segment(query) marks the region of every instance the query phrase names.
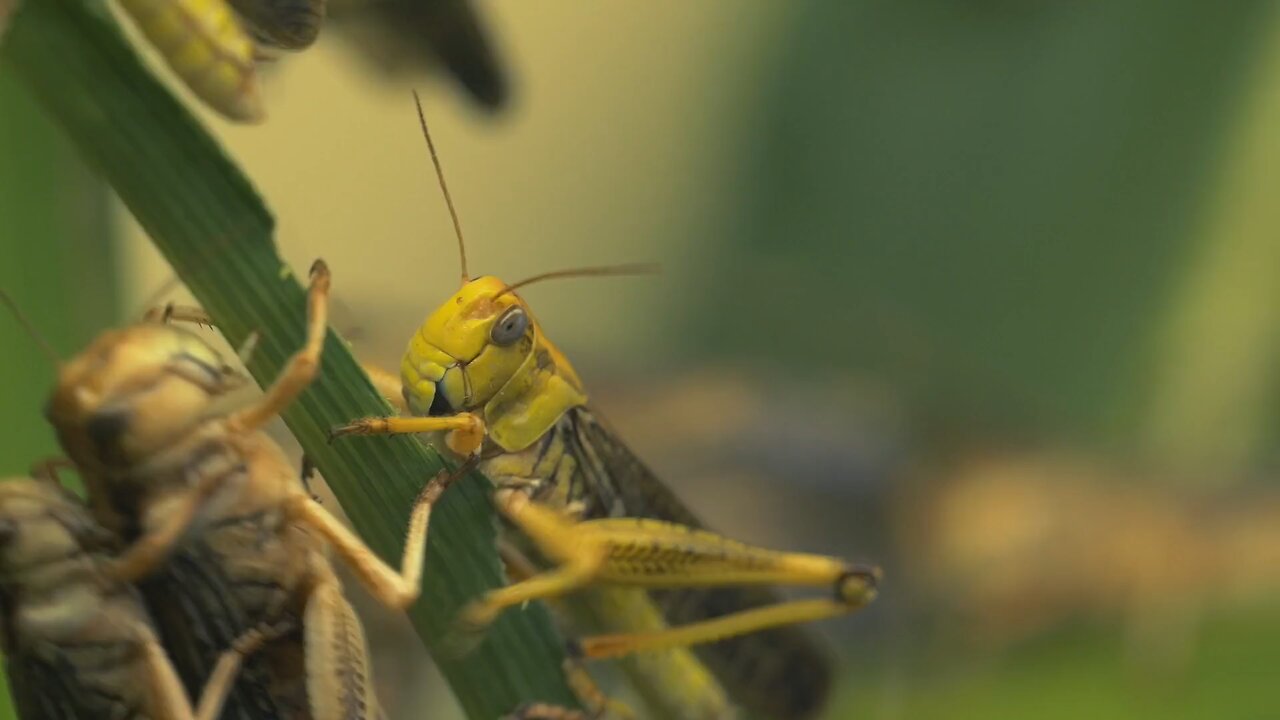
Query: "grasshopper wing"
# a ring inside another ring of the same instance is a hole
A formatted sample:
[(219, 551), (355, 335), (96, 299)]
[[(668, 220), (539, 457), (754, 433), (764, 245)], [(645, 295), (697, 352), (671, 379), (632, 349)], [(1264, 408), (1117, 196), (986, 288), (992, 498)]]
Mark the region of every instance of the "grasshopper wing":
[(85, 690), (76, 683), (73, 673), (29, 652), (10, 657), (6, 651), (6, 667), (10, 680), (10, 688), (18, 714), (23, 720), (75, 720), (88, 717), (110, 717), (111, 698), (106, 697), (86, 696)]
[[(209, 558), (210, 548), (198, 539), (187, 542), (171, 559), (162, 571), (142, 583), (143, 594), (155, 619), (172, 660), (191, 697), (196, 697), (215, 666), (221, 653), (253, 625), (247, 613), (236, 603), (237, 596), (229, 580), (217, 571), (219, 566)], [(272, 691), (268, 654), (258, 653), (246, 659), (220, 717), (226, 720), (267, 720), (289, 716), (278, 704)]]
[[(816, 716), (824, 706), (832, 681), (832, 659), (813, 634), (798, 626), (788, 626), (736, 637), (697, 648), (698, 655), (736, 700), (753, 713), (766, 717), (799, 720)], [(603, 420), (585, 408), (571, 409), (572, 437), (585, 481), (614, 502), (594, 506), (602, 514), (658, 519), (699, 528), (705, 527), (701, 520), (631, 452)], [(748, 588), (665, 590), (651, 593), (671, 625), (681, 625), (782, 601), (781, 596), (770, 588)]]

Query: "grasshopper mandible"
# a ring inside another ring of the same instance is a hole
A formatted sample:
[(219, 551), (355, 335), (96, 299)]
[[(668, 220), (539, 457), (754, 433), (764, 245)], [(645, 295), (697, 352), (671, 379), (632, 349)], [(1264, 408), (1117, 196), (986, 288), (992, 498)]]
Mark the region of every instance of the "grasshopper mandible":
[(308, 494), (280, 448), (259, 429), (303, 390), (318, 371), (326, 327), (329, 271), (319, 260), (311, 270), (306, 343), (261, 398), (231, 413), (218, 412), (217, 402), (246, 381), (198, 336), (165, 322), (150, 321), (103, 333), (85, 351), (59, 366), (58, 379), (46, 411), (62, 447), (84, 480), (95, 518), (131, 543), (106, 569), (113, 582), (139, 582), (187, 685), (209, 673), (218, 653), (249, 627), (283, 624), (297, 629), (270, 640), (245, 670), (228, 705), (229, 716), (251, 720), (292, 716), (354, 720), (379, 717), (362, 626), (344, 595), (327, 555), (330, 549), (343, 559), (378, 600), (391, 608), (407, 608), (419, 595), (424, 547), (431, 507), (449, 480), (444, 475), (427, 483), (412, 510), (400, 571), (388, 566)]
[(246, 652), (253, 652), (266, 636), (250, 629), (217, 659), (195, 709), (158, 639), (158, 634), (136, 588), (114, 582), (109, 576), (110, 557), (121, 547), (118, 538), (96, 523), (82, 502), (53, 481), (13, 478), (0, 481), (0, 639), (15, 703), (22, 720), (70, 720), (94, 717), (132, 717), (150, 720), (215, 720)]
[[(332, 431), (333, 436), (385, 433), (435, 433), (453, 454), (479, 459), (480, 469), (496, 484), (495, 505), (556, 568), (491, 594), (463, 613), (463, 624), (479, 627), (491, 621), (502, 608), (599, 583), (677, 589), (652, 596), (666, 622), (644, 601), (619, 588), (595, 590), (589, 613), (621, 635), (586, 640), (582, 647), (587, 656), (619, 656), (643, 650), (667, 650), (667, 665), (681, 663), (680, 679), (635, 661), (628, 671), (649, 699), (676, 691), (683, 697), (665, 702), (666, 714), (692, 702), (704, 708), (690, 715), (704, 717), (730, 712), (713, 681), (680, 646), (716, 642), (699, 650), (701, 658), (736, 701), (767, 717), (808, 718), (820, 711), (832, 674), (825, 653), (794, 624), (852, 612), (874, 599), (880, 570), (818, 556), (781, 553), (743, 545), (701, 529), (704, 524), (634, 456), (622, 441), (589, 409), (583, 384), (565, 357), (548, 339), (516, 290), (551, 278), (636, 272), (636, 268), (590, 268), (541, 274), (511, 285), (491, 276), (469, 277), (462, 233), (419, 103), (419, 118), (457, 235), (462, 266), (462, 288), (430, 314), (409, 342), (397, 379), (386, 373), (370, 372), (383, 393), (410, 416), (357, 419)], [(834, 588), (834, 598), (784, 603), (764, 585), (816, 585)]]

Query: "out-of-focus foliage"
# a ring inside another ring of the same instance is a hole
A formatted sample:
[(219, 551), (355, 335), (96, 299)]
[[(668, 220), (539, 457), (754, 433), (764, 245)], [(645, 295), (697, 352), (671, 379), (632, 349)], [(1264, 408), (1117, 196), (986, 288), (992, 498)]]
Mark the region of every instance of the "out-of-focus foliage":
[(823, 373), (857, 365), (908, 389), (912, 403), (944, 411), (952, 420), (1026, 435), (1055, 430), (1120, 443), (1143, 432), (1157, 383), (1165, 333), (1207, 247), (1232, 238), (1205, 231), (1230, 136), (1253, 90), (1260, 47), (1272, 39), (1274, 5), (1263, 2), (1209, 4), (1183, 0), (1127, 0), (1112, 3), (888, 2), (809, 2), (796, 9), (774, 81), (760, 94), (758, 136), (742, 144), (747, 185), (735, 226), (716, 258), (717, 301), (704, 303), (695, 325), (708, 353)]
[(930, 657), (852, 668), (845, 698), (832, 709), (831, 718), (975, 719), (979, 718), (1069, 720), (1088, 717), (1103, 720), (1159, 719), (1164, 720), (1251, 720), (1274, 717), (1279, 696), (1274, 685), (1275, 646), (1280, 642), (1280, 608), (1273, 604), (1208, 615), (1199, 629), (1198, 648), (1190, 663), (1175, 674), (1135, 672), (1126, 651), (1125, 635), (1112, 623), (1080, 621), (1065, 624), (1000, 656), (972, 655), (950, 648), (937, 649)]
[[(66, 352), (78, 338), (116, 317), (115, 293), (106, 192), (77, 159), (72, 150), (7, 74), (0, 73), (0, 198), (0, 286), (20, 302), (24, 312), (58, 352)], [(5, 309), (0, 324), (0, 374), (4, 379), (5, 406), (38, 407), (43, 403), (53, 371), (50, 360)], [(52, 453), (56, 449), (41, 417), (33, 417), (24, 422), (8, 422), (0, 436), (0, 475), (25, 472), (36, 453)], [(80, 297), (93, 302), (77, 302)]]
[[(73, 338), (83, 337), (114, 317), (115, 301), (114, 273), (106, 271), (113, 263), (110, 226), (107, 220), (105, 188), (86, 171), (71, 149), (11, 78), (0, 72), (0, 287), (21, 301), (23, 312), (59, 352), (71, 347)], [(0, 375), (3, 379), (5, 408), (42, 406), (53, 370), (49, 359), (6, 311), (0, 311)], [(0, 437), (0, 477), (25, 473), (35, 459), (53, 454), (58, 450), (41, 416), (16, 417), (9, 413)], [(7, 697), (0, 701), (0, 718), (13, 717)], [(93, 302), (71, 302), (70, 298), (86, 298)]]
[[(1274, 198), (1280, 183), (1280, 19), (1273, 4), (1138, 0), (1111, 3), (925, 2), (813, 2), (794, 5), (740, 147), (741, 194), (702, 275), (711, 288), (688, 308), (692, 359), (751, 369), (731, 413), (733, 428), (749, 425), (741, 396), (777, 419), (731, 441), (758, 463), (724, 463), (734, 473), (717, 498), (768, 466), (775, 469), (776, 485), (813, 534), (827, 514), (803, 500), (799, 477), (824, 476), (848, 524), (826, 519), (833, 546), (866, 532), (862, 514), (873, 511), (889, 534), (885, 592), (870, 627), (844, 643), (852, 669), (836, 718), (1064, 717), (1257, 718), (1276, 712), (1280, 697), (1263, 677), (1280, 627), (1280, 562), (1274, 444), (1280, 379), (1280, 218)], [(855, 408), (887, 399), (898, 407), (899, 466), (882, 466), (878, 494), (850, 473), (876, 449)], [(1053, 448), (1028, 459), (1012, 447)]]

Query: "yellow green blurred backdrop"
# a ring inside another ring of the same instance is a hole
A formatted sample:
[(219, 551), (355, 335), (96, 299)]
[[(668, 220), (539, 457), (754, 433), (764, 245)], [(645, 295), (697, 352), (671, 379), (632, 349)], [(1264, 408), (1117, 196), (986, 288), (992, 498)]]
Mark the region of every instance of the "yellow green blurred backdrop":
[[(844, 666), (829, 718), (1280, 718), (1280, 498), (1275, 447), (1280, 418), (1280, 20), (1272, 4), (1137, 0), (1108, 3), (902, 2), (488, 2), (478, 3), (513, 82), (512, 104), (496, 117), (479, 111), (439, 73), (384, 79), (335, 31), (310, 51), (271, 63), (264, 88), (271, 117), (263, 127), (236, 127), (205, 117), (276, 213), (282, 254), (299, 268), (321, 255), (335, 271), (335, 323), (364, 358), (392, 367), (418, 321), (457, 286), (456, 242), (413, 113), (410, 90), (420, 90), (466, 234), (471, 270), (512, 280), (547, 269), (632, 261), (661, 262), (659, 277), (572, 280), (536, 286), (526, 292), (547, 332), (575, 359), (601, 410), (684, 498), (721, 528), (746, 540), (881, 562), (888, 580), (870, 611), (823, 625)], [(20, 88), (0, 74), (0, 279), (65, 354), (138, 307), (169, 275), (145, 238), (84, 170)], [(0, 323), (0, 366), (8, 380), (1, 469), (14, 474), (55, 448), (38, 415), (50, 369), (11, 323)], [(398, 620), (367, 608), (390, 717), (452, 717), (453, 703)]]

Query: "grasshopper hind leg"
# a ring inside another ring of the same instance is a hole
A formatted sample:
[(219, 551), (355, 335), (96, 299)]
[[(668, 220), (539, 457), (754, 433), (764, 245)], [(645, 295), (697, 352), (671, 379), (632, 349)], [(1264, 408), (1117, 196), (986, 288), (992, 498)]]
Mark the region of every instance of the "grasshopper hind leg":
[(310, 708), (315, 720), (380, 720), (382, 716), (374, 690), (367, 641), (359, 619), (343, 594), (341, 587), (331, 571), (325, 568), (322, 577), (309, 595), (304, 613), (304, 640), (307, 692)]

